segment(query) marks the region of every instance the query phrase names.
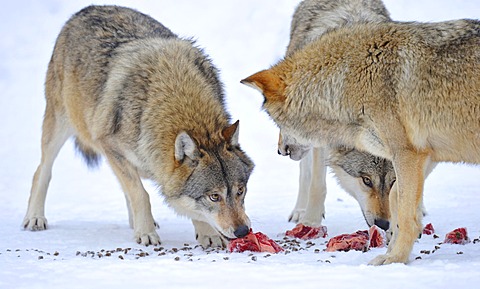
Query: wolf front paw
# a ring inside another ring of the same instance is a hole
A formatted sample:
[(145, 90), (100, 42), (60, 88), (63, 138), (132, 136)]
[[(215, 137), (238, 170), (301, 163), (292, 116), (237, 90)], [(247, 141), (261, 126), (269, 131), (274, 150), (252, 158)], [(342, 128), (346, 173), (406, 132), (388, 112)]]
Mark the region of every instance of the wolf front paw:
[(294, 223), (300, 223), (303, 218), (305, 214), (305, 209), (294, 209), (290, 215), (288, 221)]
[(224, 238), (209, 224), (205, 222), (196, 220), (192, 220), (195, 230), (196, 239), (204, 248), (211, 247), (218, 247), (225, 248), (229, 242)]
[(302, 224), (306, 226), (314, 227), (318, 227), (321, 226), (322, 220), (322, 215), (318, 216), (315, 216), (318, 214), (311, 214), (304, 209), (294, 209), (289, 217), (289, 222), (292, 222), (298, 224)]
[(228, 243), (224, 238), (217, 234), (215, 235), (209, 235), (197, 234), (196, 237), (197, 241), (205, 248), (211, 247), (215, 247), (226, 248)]
[(152, 232), (146, 233), (136, 232), (135, 235), (135, 239), (137, 243), (146, 246), (152, 245), (154, 246), (159, 245), (161, 242), (159, 235), (154, 231)]
[(25, 230), (36, 231), (46, 230), (48, 226), (47, 224), (47, 220), (46, 218), (42, 216), (37, 216), (39, 217), (26, 217), (24, 220), (22, 225)]
[(320, 227), (322, 224), (322, 216), (316, 216), (316, 214), (314, 215), (308, 213), (310, 212), (306, 212), (304, 216), (300, 220), (298, 223), (300, 223), (306, 226), (315, 227)]
[(369, 265), (379, 266), (380, 265), (386, 265), (394, 263), (404, 263), (404, 264), (408, 263), (408, 257), (402, 257), (387, 253), (388, 254), (379, 255), (369, 262)]

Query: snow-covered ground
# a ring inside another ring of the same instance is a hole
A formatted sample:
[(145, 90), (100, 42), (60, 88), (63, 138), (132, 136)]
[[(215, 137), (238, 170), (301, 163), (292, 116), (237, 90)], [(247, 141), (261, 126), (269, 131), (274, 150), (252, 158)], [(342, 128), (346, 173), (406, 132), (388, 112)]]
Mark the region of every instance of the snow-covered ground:
[[(43, 95), (44, 76), (56, 36), (69, 16), (88, 4), (115, 4), (133, 7), (154, 17), (181, 36), (194, 36), (221, 70), (227, 93), (229, 109), (234, 118), (241, 120), (240, 143), (257, 165), (250, 180), (246, 206), (255, 231), (261, 231), (280, 241), (284, 232), (294, 226), (286, 221), (296, 199), (299, 164), (276, 154), (277, 128), (260, 109), (262, 98), (260, 94), (240, 84), (239, 80), (278, 61), (284, 53), (288, 40), (290, 18), (298, 1), (278, 0), (215, 0), (103, 1), (18, 0), (3, 1), (0, 13), (0, 142), (0, 288), (183, 288), (236, 288), (254, 286), (260, 288), (346, 288), (359, 287), (380, 288), (475, 288), (480, 283), (480, 242), (463, 245), (439, 244), (447, 232), (458, 227), (467, 227), (472, 241), (480, 237), (480, 197), (480, 167), (446, 164), (439, 165), (426, 182), (425, 201), (428, 212), (424, 222), (432, 222), (440, 239), (425, 236), (415, 244), (409, 265), (397, 264), (380, 267), (366, 266), (367, 262), (386, 249), (373, 249), (365, 253), (351, 252), (328, 253), (323, 251), (327, 239), (317, 239), (312, 243), (289, 244), (289, 252), (270, 256), (264, 253), (228, 253), (216, 250), (204, 251), (196, 246), (191, 221), (177, 216), (165, 205), (153, 186), (146, 182), (150, 192), (154, 216), (161, 226), (158, 231), (163, 241), (161, 247), (142, 247), (133, 242), (123, 194), (109, 167), (105, 163), (98, 169), (90, 171), (75, 154), (72, 143), (67, 143), (56, 161), (46, 207), (50, 228), (41, 232), (22, 231), (20, 226), (26, 211), (32, 176), (40, 157), (41, 124), (45, 103)], [(459, 18), (480, 18), (479, 1), (384, 0), (394, 20), (436, 21)], [(359, 207), (353, 199), (341, 190), (329, 175), (325, 222), (331, 236), (366, 229)]]

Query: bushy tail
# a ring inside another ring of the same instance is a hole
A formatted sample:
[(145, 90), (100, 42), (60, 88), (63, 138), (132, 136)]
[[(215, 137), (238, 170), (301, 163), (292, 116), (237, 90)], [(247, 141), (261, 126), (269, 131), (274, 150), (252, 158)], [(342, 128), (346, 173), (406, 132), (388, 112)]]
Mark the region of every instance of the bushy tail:
[(102, 157), (91, 148), (80, 142), (78, 138), (76, 138), (75, 141), (75, 145), (77, 152), (79, 152), (83, 157), (86, 163), (89, 168), (95, 168), (99, 166)]

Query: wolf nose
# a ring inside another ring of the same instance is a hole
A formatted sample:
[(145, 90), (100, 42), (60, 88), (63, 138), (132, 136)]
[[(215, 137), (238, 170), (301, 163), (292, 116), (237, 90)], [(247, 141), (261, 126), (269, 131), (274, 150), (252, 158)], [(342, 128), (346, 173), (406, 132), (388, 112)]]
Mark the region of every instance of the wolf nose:
[(245, 225), (241, 225), (234, 231), (234, 235), (238, 238), (241, 238), (245, 236), (249, 233), (249, 227)]
[(375, 226), (376, 225), (385, 231), (389, 229), (389, 221), (384, 219), (375, 219), (374, 222)]

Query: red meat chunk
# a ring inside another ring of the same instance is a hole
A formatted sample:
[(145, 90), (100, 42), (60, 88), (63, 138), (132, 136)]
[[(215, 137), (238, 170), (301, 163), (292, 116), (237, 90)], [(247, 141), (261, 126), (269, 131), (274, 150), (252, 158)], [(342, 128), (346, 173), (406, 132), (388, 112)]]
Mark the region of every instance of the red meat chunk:
[(467, 236), (467, 232), (466, 228), (458, 228), (448, 233), (445, 238), (444, 243), (459, 244), (463, 245), (469, 243), (470, 241), (469, 237)]
[(344, 234), (331, 238), (327, 244), (326, 252), (341, 251), (345, 251), (354, 250), (366, 252), (369, 248), (382, 247), (386, 246), (386, 233), (381, 229), (375, 225), (368, 230), (358, 231), (352, 234)]
[(291, 237), (298, 238), (304, 240), (319, 238), (325, 238), (327, 235), (327, 228), (326, 226), (314, 227), (306, 226), (302, 224), (297, 224), (292, 230), (288, 230), (285, 235)]
[(283, 251), (283, 249), (276, 242), (269, 238), (264, 234), (260, 232), (254, 233), (250, 230), (249, 234), (242, 238), (238, 238), (230, 241), (227, 248), (230, 252), (242, 252), (247, 251), (258, 252), (262, 252), (277, 253)]
[(386, 245), (386, 232), (374, 224), (369, 230), (369, 246), (370, 248), (383, 247)]
[(358, 231), (352, 234), (344, 234), (331, 238), (327, 244), (326, 250), (327, 252), (340, 251), (347, 251), (351, 250), (366, 251), (368, 250), (369, 242), (369, 236), (368, 231)]
[(431, 235), (435, 233), (433, 226), (431, 223), (427, 224), (423, 229), (423, 234), (426, 235)]

